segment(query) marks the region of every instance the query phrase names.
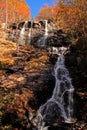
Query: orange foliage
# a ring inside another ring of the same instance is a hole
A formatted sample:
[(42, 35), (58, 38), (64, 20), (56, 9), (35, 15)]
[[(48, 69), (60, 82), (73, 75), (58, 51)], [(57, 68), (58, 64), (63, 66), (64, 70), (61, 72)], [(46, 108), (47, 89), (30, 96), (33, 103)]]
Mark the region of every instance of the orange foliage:
[(84, 32), (86, 32), (87, 28), (87, 0), (73, 0), (75, 1), (69, 0), (60, 0), (56, 3), (54, 4), (56, 5), (51, 6), (47, 6), (47, 5), (40, 9), (40, 10), (37, 17), (39, 19), (50, 19), (55, 23), (57, 28), (60, 29), (64, 29), (66, 31), (70, 30), (74, 30)]
[(53, 7), (53, 11), (54, 9), (53, 14), (54, 18), (53, 16), (54, 21), (59, 29), (67, 29), (65, 28), (69, 29), (67, 28), (72, 28), (73, 24), (75, 24), (76, 20), (76, 16), (75, 18), (76, 13), (76, 9), (74, 7), (73, 9), (71, 5), (61, 5), (57, 4), (57, 5)]
[(85, 32), (85, 31), (87, 28), (87, 0), (81, 0), (83, 1), (79, 0), (73, 0), (75, 1), (67, 0), (60, 0), (60, 1), (58, 4), (57, 2), (55, 6), (53, 6), (53, 11), (54, 9), (53, 14), (54, 17), (53, 17), (55, 24), (56, 22), (57, 27), (62, 29), (69, 30), (73, 29), (74, 30), (78, 31)]
[[(30, 18), (30, 9), (26, 3), (25, 0), (7, 0), (7, 9), (8, 19), (8, 23), (19, 22), (20, 21), (29, 20)], [(6, 20), (6, 0), (0, 0), (0, 14), (1, 18), (0, 16), (0, 21), (5, 22)]]
[(51, 19), (52, 19), (52, 8), (47, 5), (46, 5), (42, 8), (41, 8), (36, 19), (40, 20)]

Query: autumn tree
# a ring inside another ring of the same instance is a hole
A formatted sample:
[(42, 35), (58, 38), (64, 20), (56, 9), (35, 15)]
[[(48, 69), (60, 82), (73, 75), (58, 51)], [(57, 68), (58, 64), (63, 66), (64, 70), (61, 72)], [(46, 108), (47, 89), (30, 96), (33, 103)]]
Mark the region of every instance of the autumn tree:
[(87, 33), (86, 29), (87, 31), (87, 0), (74, 0), (73, 4), (71, 5), (76, 8), (76, 15), (77, 21), (76, 25), (77, 29), (78, 30), (85, 34)]
[(53, 19), (59, 30), (60, 28), (65, 30), (67, 31), (71, 30), (75, 30), (76, 32), (80, 32), (78, 31), (85, 33), (86, 35), (87, 25), (87, 0), (60, 0), (56, 1), (56, 2), (53, 8)]
[(73, 27), (72, 26), (71, 22), (73, 22), (75, 21), (74, 17), (75, 11), (76, 10), (71, 7), (71, 2), (69, 1), (64, 0), (60, 0), (59, 2), (54, 5), (54, 7), (53, 11), (54, 9), (53, 14), (54, 18), (53, 16), (54, 21), (58, 28), (59, 29), (66, 29), (66, 27), (68, 31), (69, 27)]
[(49, 5), (44, 5), (40, 10), (36, 18), (36, 19), (41, 20), (43, 20), (48, 19), (46, 20), (51, 19), (52, 19), (52, 7), (48, 6)]
[(6, 0), (0, 0), (0, 12), (1, 18), (0, 16), (0, 21), (5, 22), (6, 22), (6, 14), (7, 16), (8, 14), (8, 23), (10, 23), (22, 21), (29, 20), (30, 18), (30, 9), (26, 3), (25, 0), (19, 0), (21, 1), (17, 0), (7, 0), (7, 5), (8, 7), (7, 14), (6, 13)]
[(1, 0), (0, 3), (0, 21), (5, 22), (6, 18), (6, 4), (4, 0)]

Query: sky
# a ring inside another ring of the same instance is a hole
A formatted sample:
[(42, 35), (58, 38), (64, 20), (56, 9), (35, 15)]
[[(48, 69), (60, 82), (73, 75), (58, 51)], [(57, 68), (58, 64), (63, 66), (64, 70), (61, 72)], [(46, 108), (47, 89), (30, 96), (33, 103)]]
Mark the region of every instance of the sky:
[(46, 4), (51, 5), (52, 5), (52, 1), (54, 0), (26, 0), (26, 3), (30, 6), (31, 12), (31, 18), (35, 18), (33, 17), (37, 16), (38, 12), (40, 9), (41, 8)]

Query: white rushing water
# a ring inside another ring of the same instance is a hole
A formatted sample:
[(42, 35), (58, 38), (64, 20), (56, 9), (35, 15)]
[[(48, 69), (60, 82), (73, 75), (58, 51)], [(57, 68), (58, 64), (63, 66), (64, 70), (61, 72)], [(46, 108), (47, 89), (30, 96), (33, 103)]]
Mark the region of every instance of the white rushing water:
[(63, 55), (66, 49), (66, 48), (61, 47), (63, 48), (60, 48), (61, 52), (60, 52), (56, 63), (54, 68), (55, 84), (55, 85), (52, 96), (51, 97), (45, 104), (40, 107), (38, 111), (39, 119), (41, 120), (39, 124), (39, 128), (40, 130), (44, 130), (45, 128), (44, 126), (47, 121), (49, 124), (49, 122), (58, 118), (62, 120), (63, 122), (68, 123), (74, 123), (75, 119), (74, 121), (73, 115), (74, 117), (73, 110), (73, 94), (74, 88), (72, 84), (68, 69), (66, 68), (65, 63), (65, 59), (64, 55)]
[(30, 45), (32, 33), (32, 29), (30, 27), (29, 29), (28, 38), (28, 42)]
[(41, 37), (40, 38), (38, 41), (38, 46), (41, 47), (45, 47), (45, 43), (47, 38), (48, 38), (48, 23), (47, 22), (49, 21), (45, 20), (45, 34)]
[(48, 36), (48, 22), (49, 21), (45, 20), (45, 36)]
[(25, 21), (25, 22), (22, 29), (21, 28), (20, 35), (18, 41), (18, 45), (25, 45), (25, 29), (28, 23), (28, 21)]
[(71, 77), (70, 79), (69, 73), (66, 67), (65, 66), (64, 62), (65, 60), (64, 55), (61, 54), (58, 58), (58, 59), (55, 66), (54, 71), (56, 82), (52, 97), (52, 100), (56, 101), (60, 106), (59, 106), (61, 110), (61, 116), (64, 118), (65, 122), (69, 123), (72, 122), (73, 114), (73, 94), (74, 88), (71, 82)]
[(21, 30), (20, 35), (22, 35), (22, 37), (25, 33), (25, 29), (28, 23), (28, 21), (25, 21), (25, 22), (22, 29)]

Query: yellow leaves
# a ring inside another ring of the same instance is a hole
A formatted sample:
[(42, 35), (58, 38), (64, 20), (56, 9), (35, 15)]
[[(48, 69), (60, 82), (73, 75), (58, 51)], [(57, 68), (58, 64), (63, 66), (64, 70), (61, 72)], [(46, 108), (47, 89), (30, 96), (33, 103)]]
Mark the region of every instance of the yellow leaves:
[(83, 25), (85, 29), (86, 28), (87, 10), (87, 0), (81, 0), (83, 1), (77, 0), (75, 1), (74, 1), (70, 4), (68, 4), (68, 0), (66, 4), (62, 3), (64, 4), (57, 3), (52, 7), (54, 11), (52, 11), (53, 13), (53, 19), (55, 23), (59, 30), (60, 29), (66, 29), (65, 31), (68, 29), (76, 29), (76, 27), (79, 31), (79, 28), (83, 30)]
[(42, 56), (38, 59), (45, 63), (45, 62), (49, 60), (48, 59), (47, 55), (44, 55)]
[(42, 7), (39, 12), (37, 18), (38, 19), (51, 19), (52, 17), (52, 12), (53, 14), (52, 8), (47, 5), (43, 7)]
[[(7, 0), (7, 1), (8, 7), (8, 13), (7, 11), (8, 15), (8, 23), (20, 22), (18, 21), (20, 20), (21, 21), (22, 20), (23, 21), (27, 19), (29, 20), (30, 18), (30, 9), (26, 3), (25, 1), (15, 0)], [(1, 18), (0, 16), (0, 21), (5, 22), (6, 13), (5, 15), (6, 7), (6, 1), (5, 3), (6, 0), (4, 0), (2, 1), (4, 2), (0, 1), (0, 14)]]
[(13, 64), (15, 60), (15, 59), (16, 58), (12, 57), (12, 53), (16, 51), (17, 49), (17, 47), (15, 43), (7, 41), (8, 40), (0, 39), (0, 62), (3, 64)]
[[(40, 71), (41, 69), (41, 68), (45, 67), (45, 64), (43, 63), (44, 62), (38, 59), (38, 61), (37, 63), (37, 59), (33, 59), (29, 62), (28, 66), (29, 64), (29, 69), (31, 69), (31, 72), (34, 68), (34, 72), (36, 68), (37, 72), (39, 68)], [(38, 69), (37, 69), (37, 68), (38, 68)]]
[[(5, 105), (2, 101), (2, 103), (0, 103), (0, 109), (2, 109), (6, 106)], [(1, 112), (1, 114), (2, 114), (2, 113)]]
[(83, 14), (82, 16), (82, 13), (79, 13), (79, 17), (82, 18)]
[(15, 88), (16, 85), (13, 81), (9, 80), (5, 80), (4, 83), (2, 82), (3, 85), (2, 86), (3, 88), (7, 88), (7, 89), (11, 88)]

